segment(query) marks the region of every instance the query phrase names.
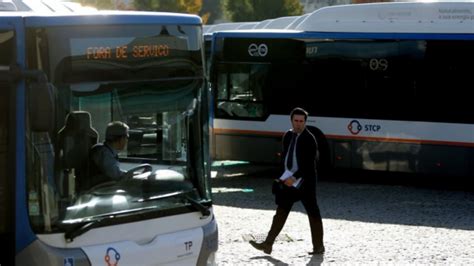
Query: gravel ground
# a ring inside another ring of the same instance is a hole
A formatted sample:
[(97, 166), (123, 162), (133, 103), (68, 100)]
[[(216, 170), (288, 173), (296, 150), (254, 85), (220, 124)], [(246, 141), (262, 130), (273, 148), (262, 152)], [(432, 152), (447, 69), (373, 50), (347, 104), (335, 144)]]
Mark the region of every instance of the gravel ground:
[(452, 190), (404, 185), (359, 183), (319, 181), (318, 199), (324, 226), (326, 253), (322, 256), (311, 256), (306, 253), (312, 248), (308, 219), (301, 203), (295, 204), (282, 232), (274, 245), (271, 256), (252, 248), (248, 242), (251, 237), (260, 238), (265, 237), (270, 227), (275, 208), (271, 191), (271, 176), (277, 174), (263, 167), (244, 165), (245, 166), (215, 167), (217, 175), (212, 181), (214, 197), (214, 209), (219, 228), (219, 249), (217, 255), (217, 265), (328, 265), (332, 264), (369, 265), (474, 265), (474, 191)]

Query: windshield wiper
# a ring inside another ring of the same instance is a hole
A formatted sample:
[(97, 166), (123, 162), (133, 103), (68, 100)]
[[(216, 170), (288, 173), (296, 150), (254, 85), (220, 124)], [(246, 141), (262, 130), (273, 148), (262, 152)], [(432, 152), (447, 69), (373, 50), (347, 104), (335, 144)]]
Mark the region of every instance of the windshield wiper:
[(74, 238), (75, 238), (96, 227), (99, 225), (101, 225), (103, 220), (106, 219), (111, 219), (109, 218), (101, 218), (103, 219), (99, 219), (92, 221), (88, 222), (83, 225), (79, 227), (69, 231), (65, 233), (65, 238), (66, 242), (73, 242)]
[(187, 200), (191, 205), (199, 211), (200, 211), (203, 216), (200, 218), (203, 219), (209, 216), (210, 214), (209, 207), (206, 206), (190, 197), (186, 195), (183, 195), (183, 198)]
[(176, 196), (181, 196), (190, 192), (191, 191), (176, 191), (178, 192), (173, 192), (159, 195), (155, 196), (147, 197), (149, 198), (144, 198), (132, 201), (133, 202), (145, 202), (158, 200), (175, 197)]
[(209, 207), (206, 206), (190, 197), (188, 194), (194, 190), (190, 190), (192, 191), (179, 191), (151, 197), (138, 200), (136, 201), (139, 202), (143, 202), (150, 201), (159, 200), (167, 198), (176, 197), (186, 200), (186, 202), (190, 203), (194, 208), (202, 213), (203, 217), (200, 218), (205, 218), (210, 215)]
[(100, 225), (111, 224), (111, 221), (115, 219), (118, 215), (126, 215), (139, 212), (143, 212), (145, 210), (155, 209), (157, 207), (142, 207), (144, 208), (131, 209), (133, 210), (120, 211), (109, 213), (98, 216), (98, 218), (91, 221), (87, 222), (80, 226), (66, 232), (65, 234), (65, 238), (67, 242), (72, 242), (75, 238)]

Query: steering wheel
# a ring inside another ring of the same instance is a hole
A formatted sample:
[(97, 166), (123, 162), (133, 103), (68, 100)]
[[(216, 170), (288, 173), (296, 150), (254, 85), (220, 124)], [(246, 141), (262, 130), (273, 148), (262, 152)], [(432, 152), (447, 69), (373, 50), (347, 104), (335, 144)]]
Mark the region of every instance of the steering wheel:
[(141, 173), (140, 174), (148, 172), (151, 172), (153, 168), (152, 167), (150, 164), (141, 164), (137, 166), (128, 170), (126, 173), (126, 176), (129, 176), (131, 179), (134, 175), (134, 173), (141, 169), (142, 169)]

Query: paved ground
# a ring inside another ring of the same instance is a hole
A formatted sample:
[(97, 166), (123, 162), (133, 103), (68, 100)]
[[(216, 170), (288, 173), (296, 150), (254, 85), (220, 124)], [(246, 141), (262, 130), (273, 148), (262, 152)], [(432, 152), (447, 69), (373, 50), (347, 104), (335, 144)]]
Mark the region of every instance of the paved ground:
[(218, 265), (337, 265), (341, 264), (364, 265), (474, 265), (474, 192), (467, 190), (432, 188), (411, 185), (358, 183), (342, 181), (319, 181), (318, 198), (324, 225), (326, 253), (324, 256), (311, 256), (305, 253), (311, 249), (309, 225), (304, 209), (300, 203), (296, 204), (293, 209), (279, 239), (275, 244), (271, 256), (252, 248), (247, 241), (252, 237), (264, 237), (270, 226), (275, 207), (270, 190), (271, 176), (277, 174), (263, 167), (241, 165), (237, 166), (214, 167), (218, 175), (213, 180), (214, 206), (219, 228), (219, 248), (217, 258)]

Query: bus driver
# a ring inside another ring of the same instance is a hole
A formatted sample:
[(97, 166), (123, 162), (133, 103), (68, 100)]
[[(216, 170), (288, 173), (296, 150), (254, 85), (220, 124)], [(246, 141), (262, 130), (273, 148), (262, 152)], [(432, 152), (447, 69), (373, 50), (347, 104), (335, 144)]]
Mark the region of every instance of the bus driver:
[(133, 173), (134, 172), (127, 174), (127, 171), (120, 169), (118, 157), (118, 152), (122, 151), (127, 146), (129, 135), (129, 128), (125, 123), (118, 121), (110, 122), (106, 129), (106, 138), (105, 142), (96, 144), (91, 148), (90, 157), (90, 179), (85, 189), (89, 189), (95, 185), (109, 181), (118, 180), (125, 178), (129, 178)]

